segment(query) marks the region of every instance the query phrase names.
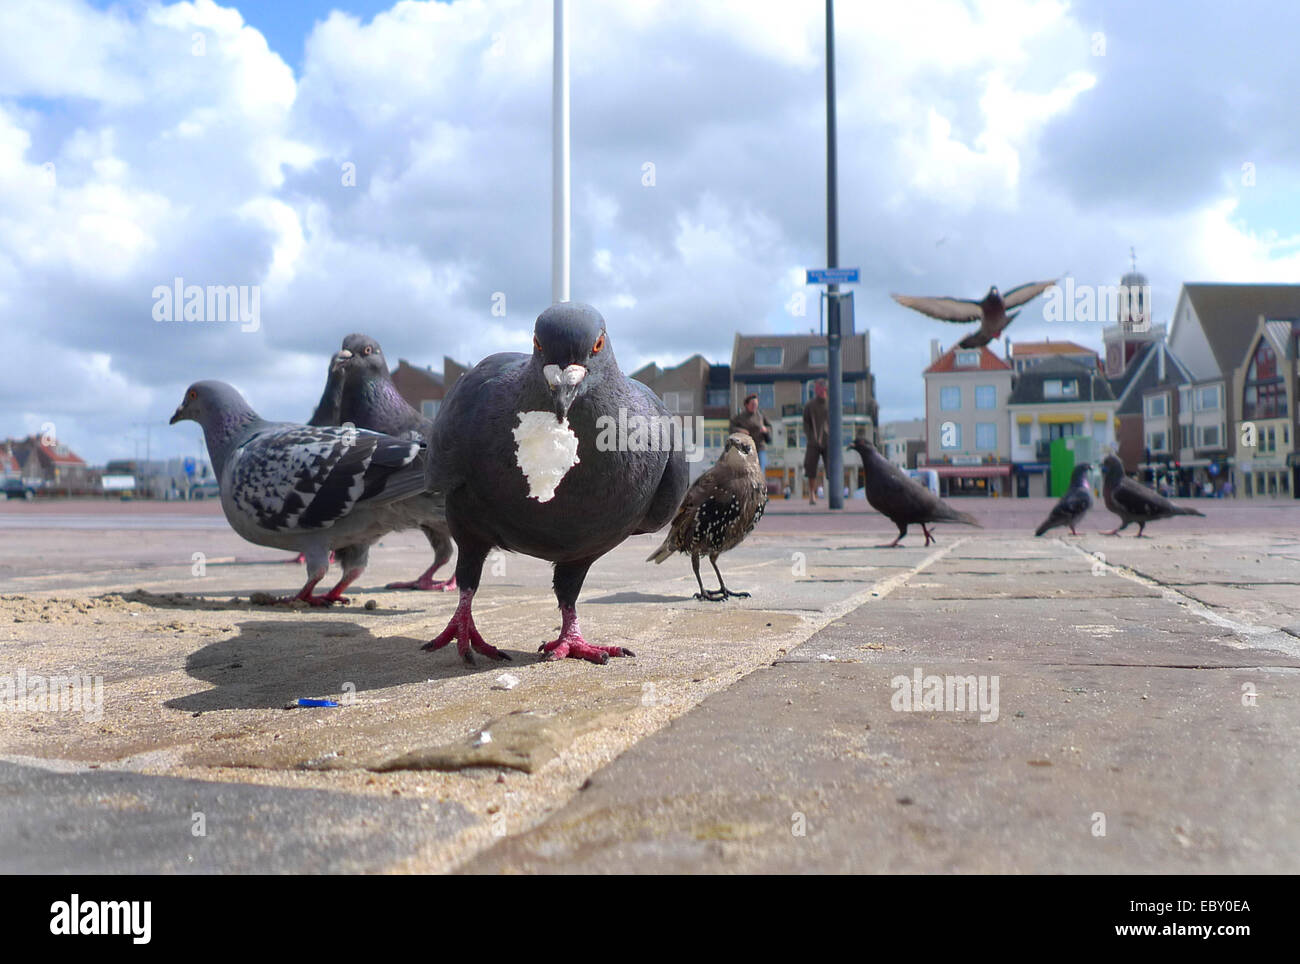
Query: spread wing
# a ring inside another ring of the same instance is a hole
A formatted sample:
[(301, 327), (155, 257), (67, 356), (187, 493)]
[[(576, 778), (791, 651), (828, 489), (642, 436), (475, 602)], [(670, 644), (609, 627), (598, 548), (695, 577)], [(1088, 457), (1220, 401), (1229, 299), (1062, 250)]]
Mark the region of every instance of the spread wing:
[(1057, 283), (1056, 279), (1044, 281), (1027, 283), (1002, 294), (1004, 306), (1008, 309), (1023, 305)]
[(233, 454), (230, 497), (235, 509), (269, 531), (326, 529), (361, 505), (380, 505), (422, 490), (424, 470), (421, 444), (374, 433), (338, 427), (287, 426), (256, 434)]
[(979, 302), (966, 299), (960, 299), (949, 297), (928, 297), (891, 294), (892, 298), (900, 304), (937, 319), (957, 323), (983, 319), (983, 311)]

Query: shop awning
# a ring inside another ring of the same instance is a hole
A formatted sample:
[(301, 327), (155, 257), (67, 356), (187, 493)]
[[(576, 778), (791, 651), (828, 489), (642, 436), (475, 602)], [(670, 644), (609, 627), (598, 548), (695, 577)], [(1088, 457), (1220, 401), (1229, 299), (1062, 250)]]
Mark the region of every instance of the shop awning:
[(974, 465), (970, 466), (952, 465), (929, 465), (919, 466), (923, 469), (933, 469), (940, 477), (980, 478), (1010, 476), (1012, 468), (1008, 463), (1003, 465)]
[(1045, 424), (1083, 423), (1085, 420), (1084, 414), (1047, 414), (1039, 416), (1039, 422)]

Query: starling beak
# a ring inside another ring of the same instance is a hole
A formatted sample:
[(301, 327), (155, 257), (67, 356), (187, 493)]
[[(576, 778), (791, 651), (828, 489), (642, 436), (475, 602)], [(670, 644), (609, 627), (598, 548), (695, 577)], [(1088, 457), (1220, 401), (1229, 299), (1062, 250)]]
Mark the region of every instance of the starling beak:
[(980, 320), (980, 329), (959, 342), (961, 348), (976, 348), (987, 344), (999, 336), (1015, 317), (1015, 313), (1007, 314), (1008, 309), (1018, 308), (1058, 282), (1049, 280), (1021, 285), (1001, 295), (996, 287), (991, 287), (987, 295), (980, 301), (947, 297), (910, 296), (895, 294), (891, 295), (898, 303), (939, 320), (958, 323)]

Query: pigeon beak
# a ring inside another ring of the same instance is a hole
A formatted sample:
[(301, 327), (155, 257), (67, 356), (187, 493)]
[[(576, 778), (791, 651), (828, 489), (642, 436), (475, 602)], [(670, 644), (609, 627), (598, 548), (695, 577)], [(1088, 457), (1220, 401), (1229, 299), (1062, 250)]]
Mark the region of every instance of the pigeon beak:
[(335, 363), (332, 368), (332, 371), (337, 372), (353, 357), (353, 353), (348, 350), (344, 349), (337, 353)]
[(173, 425), (185, 418), (183, 411), (184, 405), (179, 406), (169, 421), (169, 425)]
[(582, 384), (588, 372), (585, 366), (573, 364), (562, 370), (556, 365), (545, 365), (543, 371), (546, 379), (554, 394), (555, 410), (558, 422), (567, 419), (567, 412), (580, 392)]

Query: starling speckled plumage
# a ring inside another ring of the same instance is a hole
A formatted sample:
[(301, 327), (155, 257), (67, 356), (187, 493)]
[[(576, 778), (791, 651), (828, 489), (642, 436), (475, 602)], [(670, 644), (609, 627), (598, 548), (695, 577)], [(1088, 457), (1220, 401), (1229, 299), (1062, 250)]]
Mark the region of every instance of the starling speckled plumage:
[[(727, 590), (716, 563), (717, 556), (739, 545), (754, 528), (764, 512), (768, 498), (765, 480), (759, 464), (754, 440), (746, 433), (738, 432), (728, 437), (720, 459), (692, 485), (674, 519), (665, 542), (646, 560), (661, 563), (677, 552), (690, 554), (699, 590), (695, 599), (720, 601), (730, 597), (748, 597), (750, 593)], [(704, 590), (699, 570), (699, 557), (707, 555), (718, 577), (720, 589)]]

